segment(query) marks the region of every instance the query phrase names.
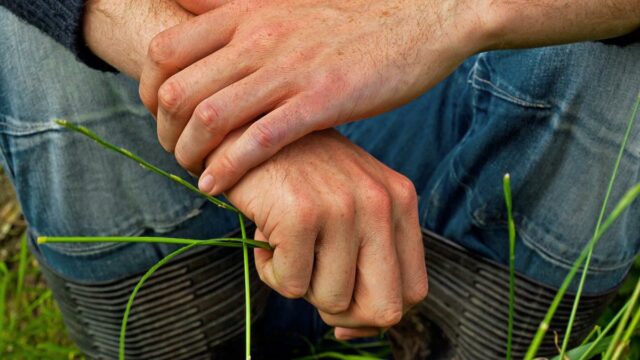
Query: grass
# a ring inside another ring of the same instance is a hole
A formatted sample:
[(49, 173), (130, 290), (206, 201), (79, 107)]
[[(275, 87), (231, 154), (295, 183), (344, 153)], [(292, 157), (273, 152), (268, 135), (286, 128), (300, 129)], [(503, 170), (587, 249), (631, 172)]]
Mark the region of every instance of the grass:
[(61, 315), (51, 293), (41, 280), (41, 275), (37, 263), (28, 252), (24, 235), (20, 242), (20, 248), (19, 252), (8, 258), (6, 262), (0, 262), (0, 358), (5, 359), (25, 360), (48, 359), (85, 359), (80, 352), (68, 337)]
[(512, 211), (512, 199), (510, 181), (510, 175), (506, 173), (503, 179), (503, 187), (505, 199), (505, 203), (507, 211), (508, 221), (509, 251), (509, 296), (508, 319), (508, 330), (507, 343), (506, 360), (512, 360), (512, 355), (513, 329), (514, 324), (515, 302), (515, 253), (516, 233), (515, 224)]
[[(623, 153), (636, 118), (640, 102), (639, 94), (621, 146), (605, 196), (593, 236), (575, 262), (557, 293), (528, 350), (525, 359), (533, 360), (558, 306), (578, 271), (582, 272), (570, 318), (557, 359), (587, 359), (601, 353), (604, 360), (617, 360), (636, 349), (637, 345), (631, 346), (631, 339), (637, 335), (637, 328), (640, 321), (640, 306), (636, 306), (640, 298), (640, 280), (636, 280), (631, 295), (604, 327), (596, 327), (590, 337), (595, 339), (571, 350), (567, 348), (594, 247), (606, 231), (640, 194), (640, 183), (633, 187), (620, 200), (608, 217), (604, 217)], [(80, 242), (109, 241), (168, 242), (185, 244), (185, 246), (173, 252), (156, 264), (141, 278), (131, 295), (123, 319), (120, 340), (120, 359), (124, 360), (127, 319), (136, 294), (143, 284), (156, 270), (176, 256), (198, 245), (242, 247), (243, 251), (246, 319), (246, 358), (250, 360), (251, 336), (251, 326), (248, 247), (265, 247), (269, 246), (247, 238), (242, 214), (232, 206), (218, 199), (202, 193), (194, 186), (175, 175), (165, 172), (133, 154), (129, 151), (106, 142), (86, 128), (57, 119), (58, 124), (88, 136), (103, 146), (138, 162), (142, 167), (168, 178), (203, 196), (216, 205), (238, 214), (242, 238), (213, 239), (200, 242), (188, 239), (141, 238), (41, 238), (38, 242), (71, 241)], [(24, 243), (19, 256), (16, 285), (16, 297), (8, 307), (8, 289), (11, 283), (12, 275), (5, 263), (0, 264), (0, 352), (23, 343), (10, 337), (15, 331), (19, 316), (38, 310), (47, 300), (51, 301), (51, 292), (45, 292), (30, 305), (24, 307), (22, 299), (24, 291), (24, 280), (28, 270), (26, 263), (26, 249)], [(509, 293), (507, 359), (511, 360), (515, 297), (515, 228), (512, 212), (512, 202), (509, 174), (502, 179), (508, 216), (509, 242)], [(336, 351), (318, 352), (312, 348), (312, 355), (302, 359), (314, 359), (329, 358), (355, 360), (374, 359), (379, 355), (359, 349), (348, 343), (342, 343), (343, 349), (356, 350), (356, 354), (346, 354)], [(33, 348), (26, 346), (24, 352), (40, 350), (66, 353), (67, 357), (73, 359), (78, 355), (74, 348), (43, 342)], [(615, 327), (614, 335), (606, 335)], [(14, 311), (7, 311), (10, 306)]]
[[(573, 320), (578, 307), (583, 287), (589, 267), (589, 263), (594, 247), (605, 232), (627, 207), (628, 208), (640, 193), (640, 184), (636, 185), (626, 193), (603, 223), (602, 220), (608, 204), (609, 197), (616, 179), (620, 162), (634, 124), (637, 117), (638, 109), (640, 106), (640, 93), (639, 93), (620, 147), (619, 153), (614, 166), (612, 175), (604, 198), (603, 203), (593, 236), (578, 258), (575, 262), (562, 284), (555, 297), (543, 321), (542, 321), (530, 346), (524, 360), (533, 360), (545, 334), (549, 327), (550, 322), (559, 304), (580, 267), (585, 263), (577, 292), (560, 354), (560, 358), (564, 360), (564, 354), (573, 324)], [(612, 357), (611, 350), (612, 347), (618, 346), (617, 338), (615, 336), (603, 359), (615, 359), (618, 357)], [(632, 311), (632, 306), (627, 311)], [(625, 326), (622, 321), (621, 326)]]

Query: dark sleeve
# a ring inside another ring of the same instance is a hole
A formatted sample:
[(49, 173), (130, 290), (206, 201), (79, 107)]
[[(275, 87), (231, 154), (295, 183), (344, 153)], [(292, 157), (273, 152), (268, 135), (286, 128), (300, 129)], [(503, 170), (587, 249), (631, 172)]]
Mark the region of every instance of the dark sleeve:
[(0, 0), (0, 6), (5, 7), (16, 15), (39, 29), (61, 44), (77, 56), (79, 60), (92, 68), (104, 71), (116, 71), (115, 69), (95, 55), (88, 47), (83, 38), (82, 23), (85, 0)]
[(633, 32), (623, 36), (611, 39), (601, 41), (604, 43), (610, 45), (625, 46), (640, 42), (640, 28), (633, 31)]

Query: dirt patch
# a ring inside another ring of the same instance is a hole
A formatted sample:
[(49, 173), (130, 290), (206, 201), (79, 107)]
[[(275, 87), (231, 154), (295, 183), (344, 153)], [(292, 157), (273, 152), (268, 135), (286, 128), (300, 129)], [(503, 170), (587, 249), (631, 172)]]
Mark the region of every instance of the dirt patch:
[(0, 168), (0, 261), (6, 261), (14, 255), (19, 252), (20, 248), (19, 240), (21, 236), (26, 228), (26, 224), (23, 217), (13, 189), (10, 182)]

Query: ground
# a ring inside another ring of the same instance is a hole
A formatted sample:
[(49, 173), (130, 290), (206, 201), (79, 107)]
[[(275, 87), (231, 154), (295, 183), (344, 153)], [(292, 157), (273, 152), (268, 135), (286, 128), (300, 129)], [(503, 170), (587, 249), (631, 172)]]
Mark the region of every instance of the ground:
[(26, 251), (26, 242), (21, 241), (26, 225), (9, 182), (0, 169), (0, 358), (20, 360), (55, 359), (81, 359), (76, 348), (68, 338), (59, 312), (42, 278), (35, 260)]

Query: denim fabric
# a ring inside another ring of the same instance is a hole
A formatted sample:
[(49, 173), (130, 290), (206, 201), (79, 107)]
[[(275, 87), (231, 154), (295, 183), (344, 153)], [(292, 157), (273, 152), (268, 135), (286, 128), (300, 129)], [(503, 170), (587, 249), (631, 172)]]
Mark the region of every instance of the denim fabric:
[[(63, 129), (51, 121), (55, 118), (67, 119), (88, 127), (113, 143), (131, 150), (152, 163), (186, 179), (190, 178), (158, 144), (155, 134), (155, 123), (138, 100), (136, 83), (125, 76), (100, 73), (78, 63), (70, 53), (34, 28), (21, 22), (4, 9), (0, 8), (0, 139), (0, 158), (15, 187), (33, 238), (39, 235), (163, 235), (176, 237), (209, 238), (227, 233), (237, 228), (236, 216), (214, 206), (205, 205), (205, 201), (179, 185), (146, 170), (122, 156), (106, 150), (84, 137)], [(97, 243), (93, 244), (53, 244), (36, 247), (39, 257), (62, 275), (76, 281), (97, 282), (117, 279), (146, 270), (175, 247), (162, 245)]]
[[(599, 43), (581, 43), (571, 45), (516, 51), (499, 51), (481, 54), (468, 60), (455, 73), (434, 89), (408, 105), (372, 120), (346, 125), (341, 128), (350, 138), (381, 160), (413, 179), (418, 191), (422, 226), (455, 241), (465, 247), (501, 263), (508, 263), (508, 246), (502, 178), (506, 172), (511, 174), (515, 221), (518, 234), (516, 249), (516, 269), (543, 283), (558, 287), (592, 235), (623, 136), (640, 90), (640, 43), (623, 48)], [(619, 283), (628, 270), (640, 247), (640, 204), (635, 202), (600, 241), (593, 255), (586, 288), (590, 292), (604, 291)], [(607, 215), (627, 190), (640, 181), (640, 124), (635, 125), (624, 154), (610, 200)]]
[[(470, 59), (440, 85), (408, 105), (374, 119), (345, 125), (340, 130), (375, 156), (413, 179), (419, 194), (422, 225), (482, 255), (505, 263), (508, 250), (501, 180), (504, 173), (511, 172), (518, 235), (516, 262), (519, 271), (547, 284), (557, 286), (592, 232), (622, 136), (640, 87), (640, 44), (623, 48), (599, 43), (583, 43), (531, 50), (484, 53)], [(33, 235), (163, 235), (202, 238), (220, 236), (236, 228), (235, 216), (206, 203), (183, 188), (50, 122), (54, 118), (63, 118), (85, 125), (113, 142), (180, 176), (189, 177), (157, 143), (154, 122), (138, 101), (136, 83), (121, 76), (96, 72), (75, 61), (72, 54), (0, 9), (0, 139), (0, 159), (14, 183)], [(34, 244), (38, 256), (61, 274), (76, 281), (99, 282), (120, 278), (145, 269), (171, 250), (172, 246), (107, 244)], [(616, 286), (627, 271), (640, 245), (640, 208), (636, 203), (612, 228), (597, 247), (587, 288), (592, 293)], [(625, 152), (611, 202), (639, 180), (640, 137), (636, 127)]]

